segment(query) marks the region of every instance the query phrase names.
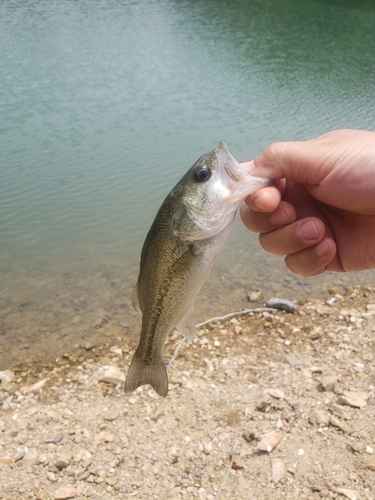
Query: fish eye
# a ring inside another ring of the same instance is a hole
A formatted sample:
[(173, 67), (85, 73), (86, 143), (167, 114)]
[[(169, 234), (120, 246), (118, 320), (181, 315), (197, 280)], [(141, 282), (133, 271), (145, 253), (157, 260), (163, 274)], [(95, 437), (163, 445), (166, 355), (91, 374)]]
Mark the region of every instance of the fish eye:
[(202, 183), (208, 180), (211, 175), (211, 171), (208, 167), (208, 166), (204, 164), (202, 165), (198, 165), (194, 170), (194, 180), (199, 183)]

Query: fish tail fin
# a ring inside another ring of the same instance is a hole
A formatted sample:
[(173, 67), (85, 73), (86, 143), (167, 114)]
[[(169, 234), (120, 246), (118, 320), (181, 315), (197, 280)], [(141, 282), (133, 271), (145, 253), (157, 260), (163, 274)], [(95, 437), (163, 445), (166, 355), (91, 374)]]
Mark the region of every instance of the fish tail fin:
[(165, 363), (161, 358), (159, 363), (148, 364), (137, 356), (135, 352), (125, 382), (125, 392), (129, 393), (141, 386), (149, 383), (157, 393), (162, 397), (166, 397), (168, 392), (168, 377)]

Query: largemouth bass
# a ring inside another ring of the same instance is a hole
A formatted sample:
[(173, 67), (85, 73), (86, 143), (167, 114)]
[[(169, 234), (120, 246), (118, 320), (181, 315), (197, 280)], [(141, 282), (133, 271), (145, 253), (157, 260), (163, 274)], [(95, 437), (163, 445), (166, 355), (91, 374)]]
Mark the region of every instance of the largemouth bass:
[(221, 142), (215, 150), (203, 155), (186, 173), (167, 196), (160, 208), (146, 237), (141, 254), (140, 269), (138, 281), (133, 294), (132, 302), (134, 307), (142, 312), (142, 324), (140, 341), (132, 360), (125, 383), (125, 392), (130, 392), (145, 384), (150, 384), (159, 395), (165, 397), (168, 392), (168, 377), (164, 359), (163, 348), (168, 335), (174, 327), (180, 331), (183, 336), (192, 341), (195, 335), (195, 321), (193, 303), (209, 273), (233, 226), (237, 209), (246, 196), (260, 188), (272, 184), (271, 180), (251, 176), (244, 168), (240, 166), (227, 149), (225, 143)]

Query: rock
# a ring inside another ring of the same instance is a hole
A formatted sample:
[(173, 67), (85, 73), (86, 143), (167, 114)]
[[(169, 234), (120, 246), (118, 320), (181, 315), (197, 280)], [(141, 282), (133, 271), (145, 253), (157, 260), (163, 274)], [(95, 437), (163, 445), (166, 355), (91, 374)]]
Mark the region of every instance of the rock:
[(108, 383), (116, 385), (125, 383), (125, 374), (116, 366), (109, 366), (105, 372), (99, 379), (99, 381)]
[(302, 370), (303, 366), (299, 361), (294, 354), (293, 355), (292, 353), (285, 356), (284, 361), (288, 363), (290, 366), (295, 367), (301, 370)]
[(322, 373), (321, 384), (325, 391), (333, 391), (335, 387), (335, 385), (337, 381), (337, 376), (333, 373), (329, 371), (327, 371)]
[(93, 457), (89, 450), (84, 450), (84, 452), (80, 460), (81, 465), (86, 469), (91, 465)]
[(314, 374), (323, 373), (323, 370), (318, 366), (311, 366), (303, 369), (302, 369), (301, 373), (304, 378), (312, 378)]
[(13, 372), (11, 370), (7, 369), (6, 370), (0, 371), (0, 381), (6, 384), (12, 382), (15, 376)]
[(23, 462), (25, 466), (30, 466), (34, 465), (38, 463), (38, 454), (36, 449), (34, 448), (29, 448), (25, 455), (23, 459)]
[(94, 442), (95, 444), (99, 444), (105, 442), (113, 442), (114, 440), (115, 435), (107, 431), (101, 431), (101, 432), (95, 435), (94, 438)]
[(251, 429), (253, 430), (248, 430), (243, 433), (243, 435), (242, 435), (245, 440), (245, 441), (250, 442), (258, 439), (258, 433), (256, 429)]
[(269, 395), (277, 399), (285, 399), (285, 394), (283, 390), (279, 389), (268, 388), (270, 389), (264, 389), (264, 394)]
[(350, 417), (343, 407), (341, 405), (333, 403), (331, 403), (328, 407), (329, 411), (335, 415), (341, 418), (348, 420), (350, 419)]
[(370, 470), (373, 471), (375, 471), (375, 460), (373, 460), (365, 464), (365, 467)]
[(57, 459), (55, 463), (55, 465), (57, 468), (61, 470), (64, 469), (69, 466), (70, 463), (72, 458), (71, 454), (66, 453), (62, 453)]
[(112, 421), (116, 420), (119, 416), (120, 414), (117, 409), (109, 408), (111, 409), (104, 410), (101, 414), (101, 415), (104, 419), (108, 421)]
[(272, 466), (272, 481), (275, 485), (284, 477), (285, 473), (285, 467), (284, 463), (281, 459), (277, 458), (275, 458), (271, 460)]
[(339, 404), (343, 405), (347, 405), (352, 407), (361, 408), (365, 406), (366, 406), (367, 402), (368, 394), (364, 392), (358, 392), (344, 391), (342, 396), (339, 397), (338, 402)]
[(263, 297), (263, 292), (259, 289), (258, 289), (251, 292), (247, 295), (248, 300), (251, 302), (261, 301)]
[(331, 490), (335, 492), (343, 495), (351, 500), (359, 500), (359, 498), (357, 494), (354, 490), (351, 490), (343, 488), (331, 488)]
[(3, 468), (10, 466), (12, 463), (13, 465), (13, 460), (7, 457), (0, 457), (0, 469)]
[(47, 379), (44, 379), (37, 382), (30, 386), (25, 386), (20, 389), (20, 392), (24, 394), (33, 393), (33, 392), (37, 392), (43, 388), (45, 384)]
[(352, 442), (347, 445), (353, 452), (360, 453), (364, 451), (365, 449), (365, 444), (362, 442)]
[(328, 425), (330, 420), (329, 416), (323, 411), (315, 408), (310, 412), (309, 417), (310, 422), (315, 425)]
[(55, 493), (54, 499), (57, 500), (64, 500), (76, 497), (78, 495), (78, 491), (75, 489), (71, 487), (60, 487)]
[(244, 463), (242, 459), (240, 458), (235, 458), (232, 463), (232, 469), (237, 470), (245, 469), (244, 468)]
[(340, 421), (338, 418), (332, 415), (330, 418), (329, 422), (330, 424), (331, 425), (338, 428), (344, 432), (345, 433), (350, 434), (354, 432), (355, 430), (345, 422)]
[(270, 432), (264, 436), (258, 444), (257, 447), (258, 450), (265, 451), (269, 453), (274, 449), (283, 438), (284, 434), (276, 432)]
[(279, 310), (283, 310), (288, 312), (293, 313), (295, 312), (297, 308), (295, 304), (289, 300), (287, 299), (277, 298), (273, 297), (268, 300), (266, 304), (266, 307), (270, 308), (274, 308)]

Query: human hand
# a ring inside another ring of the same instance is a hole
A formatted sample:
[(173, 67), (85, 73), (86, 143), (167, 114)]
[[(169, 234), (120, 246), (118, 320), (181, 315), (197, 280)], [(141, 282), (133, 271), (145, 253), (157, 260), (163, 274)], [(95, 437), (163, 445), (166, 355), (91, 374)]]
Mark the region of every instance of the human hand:
[(260, 233), (259, 239), (264, 250), (276, 255), (286, 255), (285, 262), (288, 268), (295, 273), (305, 276), (313, 276), (327, 271), (344, 272), (375, 268), (375, 132), (355, 130), (336, 130), (309, 141), (277, 143), (272, 144), (259, 156), (254, 161), (244, 164), (253, 175), (276, 179), (275, 185), (261, 189), (247, 197), (241, 208), (241, 218), (248, 229)]

